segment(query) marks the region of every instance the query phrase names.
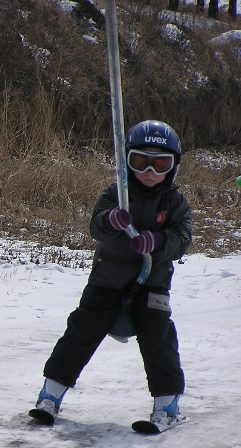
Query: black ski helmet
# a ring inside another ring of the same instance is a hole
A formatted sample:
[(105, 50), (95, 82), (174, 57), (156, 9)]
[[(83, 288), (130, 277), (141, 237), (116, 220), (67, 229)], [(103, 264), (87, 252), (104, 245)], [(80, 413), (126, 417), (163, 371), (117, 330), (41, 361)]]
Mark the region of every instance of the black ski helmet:
[(167, 123), (154, 120), (147, 120), (139, 123), (133, 126), (128, 132), (126, 139), (126, 145), (127, 155), (131, 148), (145, 148), (145, 146), (149, 146), (158, 147), (162, 150), (167, 150), (175, 155), (175, 164), (176, 166), (180, 164), (181, 154), (181, 143), (179, 138), (177, 134), (172, 127), (167, 124)]

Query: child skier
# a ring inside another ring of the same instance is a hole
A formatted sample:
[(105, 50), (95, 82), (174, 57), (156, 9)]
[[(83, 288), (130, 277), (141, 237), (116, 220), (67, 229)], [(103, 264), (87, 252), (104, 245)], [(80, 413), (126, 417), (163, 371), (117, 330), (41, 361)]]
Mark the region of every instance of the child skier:
[[(171, 127), (163, 122), (149, 120), (137, 124), (129, 130), (126, 141), (130, 209), (130, 213), (118, 207), (118, 198), (117, 187), (115, 183), (105, 189), (97, 201), (90, 223), (90, 233), (97, 243), (92, 269), (78, 308), (71, 313), (67, 322), (67, 329), (56, 345), (44, 368), (45, 382), (37, 400), (36, 407), (29, 412), (30, 416), (48, 423), (53, 422), (68, 387), (74, 387), (77, 379), (99, 345), (111, 329), (120, 311), (122, 299), (137, 278), (142, 266), (143, 254), (150, 253), (152, 257), (152, 269), (145, 283), (141, 286), (132, 301), (131, 315), (139, 346), (143, 359), (150, 392), (154, 400), (151, 422), (161, 424), (169, 418), (177, 419), (179, 397), (184, 391), (184, 375), (180, 363), (177, 334), (174, 323), (171, 319), (170, 295), (171, 281), (174, 269), (172, 261), (181, 258), (191, 243), (191, 211), (186, 199), (179, 191), (174, 182), (181, 159), (181, 147), (179, 137)], [(125, 231), (131, 222), (140, 235), (133, 239), (129, 238)]]

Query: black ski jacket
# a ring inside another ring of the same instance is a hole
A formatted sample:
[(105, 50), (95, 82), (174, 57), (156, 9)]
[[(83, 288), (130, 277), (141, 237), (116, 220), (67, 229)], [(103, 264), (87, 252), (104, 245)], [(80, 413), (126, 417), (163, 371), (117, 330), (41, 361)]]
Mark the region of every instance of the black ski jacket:
[[(165, 238), (164, 248), (152, 251), (152, 268), (145, 285), (164, 288), (169, 290), (174, 269), (172, 261), (182, 257), (191, 243), (191, 210), (186, 198), (178, 191), (178, 187), (174, 184), (168, 187), (161, 184), (153, 188), (147, 188), (137, 181), (129, 181), (129, 196), (130, 210), (133, 220), (133, 224), (137, 231), (145, 230), (164, 232)], [(107, 214), (110, 210), (118, 205), (117, 185), (114, 183), (104, 190), (96, 203), (90, 223), (90, 234), (97, 242), (97, 247), (94, 255), (93, 266), (89, 278), (89, 284), (118, 289), (128, 287), (139, 275), (143, 261), (143, 256), (134, 252), (130, 246), (130, 239), (124, 231), (117, 231), (112, 229), (108, 222)], [(165, 211), (166, 221), (161, 224), (157, 222), (157, 215)]]

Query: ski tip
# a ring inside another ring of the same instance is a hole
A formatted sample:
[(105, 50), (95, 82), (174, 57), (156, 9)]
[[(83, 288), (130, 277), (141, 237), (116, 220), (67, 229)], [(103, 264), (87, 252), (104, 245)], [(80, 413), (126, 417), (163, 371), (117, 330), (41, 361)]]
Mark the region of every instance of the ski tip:
[(142, 420), (138, 421), (137, 421), (132, 424), (132, 429), (137, 432), (139, 433), (152, 435), (159, 434), (160, 434), (160, 432), (157, 426), (154, 424), (148, 421)]
[(170, 421), (169, 422), (158, 425), (147, 420), (143, 420), (137, 421), (132, 424), (132, 429), (140, 434), (153, 435), (159, 434), (177, 426), (181, 425), (190, 421), (190, 418), (185, 416), (179, 415), (177, 418)]
[(45, 411), (40, 409), (34, 408), (35, 409), (31, 409), (28, 414), (29, 416), (36, 420), (36, 422), (41, 423), (39, 424), (49, 425), (49, 426), (54, 424), (54, 418), (52, 415)]

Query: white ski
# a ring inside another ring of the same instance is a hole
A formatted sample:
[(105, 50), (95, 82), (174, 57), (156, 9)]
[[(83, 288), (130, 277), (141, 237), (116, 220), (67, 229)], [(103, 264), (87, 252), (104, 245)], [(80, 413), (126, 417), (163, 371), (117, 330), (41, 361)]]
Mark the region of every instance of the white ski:
[(190, 422), (190, 418), (185, 416), (179, 415), (175, 418), (170, 418), (165, 422), (159, 424), (150, 422), (151, 421), (145, 420), (141, 420), (137, 421), (132, 424), (132, 429), (137, 432), (143, 434), (148, 434), (150, 435), (159, 434), (172, 428), (182, 424)]
[(48, 412), (45, 412), (47, 411), (40, 409), (34, 408), (30, 410), (28, 415), (36, 420), (38, 423), (46, 425), (53, 425), (55, 420), (53, 416)]

